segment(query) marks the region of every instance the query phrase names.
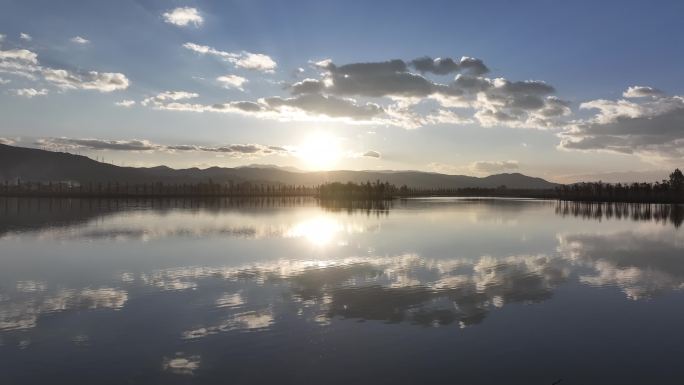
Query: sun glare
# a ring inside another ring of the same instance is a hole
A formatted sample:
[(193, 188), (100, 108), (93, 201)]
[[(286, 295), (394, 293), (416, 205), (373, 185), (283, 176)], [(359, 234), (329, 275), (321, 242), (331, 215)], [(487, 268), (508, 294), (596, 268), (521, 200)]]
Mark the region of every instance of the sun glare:
[(339, 139), (329, 134), (321, 133), (316, 133), (308, 137), (301, 145), (299, 151), (299, 156), (306, 164), (308, 168), (316, 170), (327, 170), (332, 168), (338, 163), (342, 156), (342, 152), (340, 146)]
[(331, 243), (335, 237), (335, 235), (344, 229), (338, 222), (331, 218), (327, 217), (317, 217), (301, 222), (292, 227), (286, 234), (286, 237), (299, 238), (305, 238), (310, 243), (316, 246), (321, 247), (325, 246)]

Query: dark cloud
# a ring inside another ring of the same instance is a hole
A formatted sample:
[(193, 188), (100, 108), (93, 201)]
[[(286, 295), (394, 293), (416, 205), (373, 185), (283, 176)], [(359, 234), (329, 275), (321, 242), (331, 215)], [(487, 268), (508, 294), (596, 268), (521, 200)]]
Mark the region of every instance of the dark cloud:
[(393, 96), (414, 96), (423, 97), (434, 93), (434, 84), (423, 76), (407, 72), (408, 66), (403, 60), (392, 60), (384, 62), (364, 63), (355, 63), (339, 66), (329, 63), (326, 68), (329, 72), (332, 80), (332, 85), (328, 91), (340, 95), (352, 95), (374, 97)]
[[(338, 65), (328, 59), (313, 64), (322, 72), (319, 78), (307, 78), (285, 87), (292, 95), (267, 97), (253, 101), (237, 101), (208, 105), (176, 101), (197, 97), (197, 94), (187, 92), (163, 93), (154, 98), (153, 106), (158, 109), (184, 111), (238, 113), (251, 115), (262, 119), (307, 120), (321, 115), (333, 118), (347, 119), (412, 128), (435, 124), (456, 124), (473, 123), (475, 118), (481, 125), (488, 126), (499, 125), (521, 127), (547, 128), (562, 124), (559, 118), (570, 114), (569, 103), (552, 95), (555, 91), (554, 87), (542, 81), (512, 81), (502, 78), (491, 79), (481, 76), (489, 71), (487, 67), (480, 59), (464, 57), (457, 61), (450, 58), (437, 58), (424, 57), (408, 62), (398, 59), (376, 62), (361, 62)], [(452, 82), (439, 83), (429, 78), (427, 74), (440, 75), (457, 74)], [(452, 108), (472, 110), (472, 117), (465, 114)], [(423, 102), (437, 104), (436, 108), (422, 108)]]
[(233, 144), (215, 147), (182, 144), (174, 145), (168, 145), (154, 144), (146, 140), (114, 140), (92, 139), (60, 138), (44, 138), (35, 142), (36, 145), (53, 149), (75, 149), (98, 150), (131, 151), (168, 151), (172, 152), (179, 151), (188, 152), (192, 151), (199, 152), (211, 152), (231, 154), (237, 156), (263, 156), (273, 154), (286, 154), (290, 152), (285, 148), (278, 146), (269, 146), (258, 144)]
[(199, 149), (198, 146), (192, 145), (170, 145), (165, 147), (167, 149), (173, 151), (196, 151)]
[(241, 144), (237, 144), (233, 145), (224, 146), (216, 147), (200, 147), (200, 150), (205, 151), (212, 152), (231, 153), (235, 153), (252, 154), (260, 151), (264, 148), (260, 145), (248, 144), (243, 145)]
[(291, 86), (291, 91), (293, 95), (312, 93), (318, 93), (322, 92), (324, 87), (323, 82), (315, 79), (305, 79), (296, 83)]
[(262, 110), (262, 106), (257, 103), (248, 101), (236, 101), (238, 102), (233, 102), (229, 103), (230, 106), (237, 109), (248, 112), (255, 112), (260, 111)]
[(416, 59), (411, 61), (411, 66), (422, 73), (431, 73), (439, 75), (445, 75), (460, 72), (467, 73), (473, 75), (481, 75), (490, 71), (483, 62), (479, 59), (464, 57), (461, 59), (459, 63), (450, 58), (439, 58), (433, 59), (428, 56)]
[(346, 99), (318, 94), (306, 94), (291, 98), (270, 97), (264, 99), (264, 103), (269, 107), (273, 109), (279, 109), (283, 107), (293, 107), (314, 115), (318, 114), (333, 117), (346, 117), (359, 120), (365, 119), (369, 119), (382, 113), (384, 111), (378, 105), (370, 103), (361, 105), (350, 99)]
[(365, 157), (380, 158), (381, 156), (381, 154), (377, 151), (375, 151), (371, 150), (366, 152), (362, 155)]
[(83, 148), (97, 150), (137, 151), (148, 151), (160, 148), (146, 140), (121, 140), (85, 139), (65, 138), (51, 138), (39, 139), (35, 144), (39, 146), (50, 148)]

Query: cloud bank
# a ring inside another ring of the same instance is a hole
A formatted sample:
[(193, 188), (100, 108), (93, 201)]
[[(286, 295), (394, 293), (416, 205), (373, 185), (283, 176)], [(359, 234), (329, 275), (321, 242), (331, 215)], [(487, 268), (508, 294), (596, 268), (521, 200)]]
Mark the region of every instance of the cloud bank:
[(625, 154), (633, 154), (655, 162), (668, 162), (680, 160), (684, 155), (684, 96), (667, 96), (662, 91), (649, 87), (635, 86), (629, 88), (623, 93), (624, 99), (614, 100), (599, 99), (580, 104), (581, 109), (596, 111), (592, 117), (575, 122), (560, 134), (561, 139), (560, 148), (568, 150), (603, 151)]
[[(154, 105), (158, 109), (211, 112), (238, 113), (264, 119), (274, 119), (283, 121), (328, 119), (357, 123), (377, 124), (413, 128), (436, 124), (457, 124), (478, 123), (484, 126), (501, 126), (543, 128), (551, 128), (562, 124), (561, 119), (570, 114), (570, 104), (554, 95), (555, 87), (538, 80), (513, 81), (503, 78), (488, 78), (483, 76), (490, 71), (481, 59), (465, 57), (459, 59), (422, 57), (411, 61), (396, 59), (378, 62), (362, 62), (339, 65), (328, 59), (311, 63), (311, 67), (319, 76), (306, 78), (284, 87), (290, 96), (276, 95), (255, 100), (233, 101), (211, 104), (165, 103)], [(200, 54), (215, 56), (237, 67), (267, 72), (275, 70), (277, 64), (266, 55), (228, 52), (193, 43), (185, 43), (184, 48)], [(226, 77), (218, 80), (228, 87), (239, 88), (247, 79)], [(441, 80), (446, 76), (451, 76), (451, 80)]]
[(57, 138), (44, 138), (36, 140), (34, 144), (41, 147), (54, 150), (60, 150), (64, 149), (75, 150), (100, 150), (123, 151), (136, 151), (140, 152), (153, 151), (176, 152), (206, 152), (223, 154), (238, 158), (253, 158), (274, 155), (288, 155), (292, 152), (284, 147), (278, 146), (255, 144), (232, 144), (221, 146), (204, 146), (183, 144), (171, 145), (166, 145), (153, 143), (147, 140), (138, 139), (126, 140), (111, 140), (91, 138), (72, 138), (61, 137)]

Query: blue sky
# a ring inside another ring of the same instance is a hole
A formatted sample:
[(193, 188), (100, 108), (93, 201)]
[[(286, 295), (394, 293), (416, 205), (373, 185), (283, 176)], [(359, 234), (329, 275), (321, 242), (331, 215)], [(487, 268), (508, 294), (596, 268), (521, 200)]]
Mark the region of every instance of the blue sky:
[[(0, 0), (0, 137), (3, 142), (73, 151), (127, 165), (167, 165), (179, 167), (268, 163), (311, 169), (410, 169), (479, 175), (501, 172), (522, 172), (562, 182), (586, 178), (621, 179), (654, 179), (682, 162), (684, 138), (684, 65), (684, 2), (616, 2), (506, 1), (468, 2), (295, 1), (16, 1)], [(428, 56), (434, 68), (430, 69), (411, 61)], [(479, 83), (477, 89), (458, 83), (457, 79)], [(399, 58), (398, 67), (380, 65)]]

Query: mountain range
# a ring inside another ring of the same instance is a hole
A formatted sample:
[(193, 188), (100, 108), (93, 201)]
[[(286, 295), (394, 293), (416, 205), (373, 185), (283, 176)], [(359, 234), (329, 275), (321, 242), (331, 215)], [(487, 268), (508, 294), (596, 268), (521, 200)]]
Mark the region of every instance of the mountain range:
[(174, 169), (164, 166), (143, 168), (125, 167), (99, 162), (81, 155), (0, 144), (0, 181), (17, 181), (45, 182), (70, 181), (84, 183), (94, 182), (147, 183), (161, 182), (166, 183), (190, 183), (205, 182), (211, 179), (214, 183), (226, 183), (230, 181), (234, 183), (249, 182), (268, 184), (282, 184), (312, 186), (328, 182), (348, 182), (361, 183), (378, 180), (391, 183), (398, 186), (405, 185), (416, 188), (494, 188), (504, 185), (509, 188), (522, 189), (549, 189), (559, 185), (540, 178), (532, 177), (517, 173), (505, 173), (481, 177), (454, 175), (416, 171), (359, 171), (343, 170), (310, 172), (271, 165), (254, 165), (231, 168), (214, 167), (203, 169), (196, 168)]

